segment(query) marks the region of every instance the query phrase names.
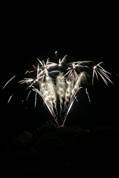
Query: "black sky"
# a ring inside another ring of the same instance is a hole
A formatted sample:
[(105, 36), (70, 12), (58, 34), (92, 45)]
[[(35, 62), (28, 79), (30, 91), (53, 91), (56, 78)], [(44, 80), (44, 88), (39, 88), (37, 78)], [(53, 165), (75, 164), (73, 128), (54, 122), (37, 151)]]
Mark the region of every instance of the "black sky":
[[(65, 6), (60, 6), (63, 8), (54, 8), (54, 11), (50, 10), (50, 8), (48, 12), (46, 7), (45, 11), (36, 10), (34, 14), (32, 7), (31, 9), (24, 7), (20, 9), (21, 6), (11, 10), (13, 11), (8, 10), (6, 14), (4, 13), (2, 17), (1, 48), (1, 71), (0, 69), (1, 86), (10, 77), (15, 74), (19, 74), (23, 70), (34, 63), (37, 57), (43, 57), (43, 59), (49, 56), (53, 56), (54, 51), (57, 50), (61, 56), (68, 54), (71, 60), (77, 60), (80, 58), (87, 59), (102, 60), (105, 62), (105, 66), (115, 75), (113, 77), (117, 84), (118, 76), (118, 55), (116, 41), (116, 25), (115, 21), (105, 14), (105, 7), (102, 7), (102, 11), (99, 11), (97, 7), (92, 10), (87, 11), (87, 9), (81, 11), (81, 9), (67, 9), (65, 12)], [(107, 113), (107, 117), (108, 119), (110, 114), (115, 115), (115, 107), (117, 116), (116, 100), (118, 92), (117, 93), (118, 88), (116, 83), (116, 90), (112, 87), (106, 90), (97, 89), (99, 94), (97, 96), (97, 106), (95, 114), (97, 114), (98, 109), (102, 115)], [(102, 116), (98, 116), (104, 118), (106, 117)], [(106, 108), (106, 112), (104, 111)]]

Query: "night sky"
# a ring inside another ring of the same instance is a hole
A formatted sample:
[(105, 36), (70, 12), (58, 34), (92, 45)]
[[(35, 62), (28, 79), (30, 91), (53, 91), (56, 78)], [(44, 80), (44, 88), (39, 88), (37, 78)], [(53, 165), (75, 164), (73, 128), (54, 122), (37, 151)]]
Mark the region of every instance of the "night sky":
[[(51, 116), (40, 102), (40, 109), (31, 108), (27, 109), (18, 104), (13, 104), (7, 105), (6, 101), (9, 94), (9, 89), (0, 92), (0, 108), (1, 115), (0, 124), (1, 146), (2, 153), (4, 153), (3, 159), (4, 165), (6, 171), (8, 169), (12, 172), (10, 165), (12, 161), (12, 155), (15, 160), (13, 165), (17, 165), (15, 169), (19, 172), (21, 170), (30, 173), (30, 164), (28, 164), (33, 158), (37, 164), (37, 170), (33, 168), (32, 172), (42, 172), (43, 169), (48, 168), (50, 162), (50, 169), (54, 166), (58, 167), (61, 166), (61, 169), (82, 170), (92, 170), (92, 166), (98, 171), (108, 171), (108, 168), (115, 170), (117, 165), (115, 163), (118, 157), (118, 146), (117, 148), (119, 123), (118, 118), (119, 80), (118, 57), (118, 51), (116, 43), (116, 33), (114, 23), (113, 26), (113, 31), (110, 27), (110, 22), (104, 20), (102, 16), (100, 21), (100, 17), (93, 19), (93, 14), (82, 19), (78, 18), (77, 14), (72, 17), (72, 15), (65, 17), (60, 15), (55, 19), (54, 15), (47, 17), (36, 14), (34, 18), (30, 15), (18, 15), (17, 10), (15, 10), (15, 14), (10, 13), (4, 18), (2, 24), (1, 43), (0, 88), (13, 75), (18, 75), (34, 64), (37, 57), (44, 59), (51, 56), (55, 62), (54, 52), (58, 51), (59, 56), (63, 57), (66, 53), (69, 56), (67, 60), (72, 61), (81, 59), (88, 60), (104, 61), (105, 68), (112, 73), (112, 79), (114, 82), (114, 86), (110, 85), (106, 87), (102, 84), (97, 84), (94, 91), (93, 100), (91, 104), (85, 103), (81, 98), (81, 105), (76, 104), (72, 109), (72, 112), (69, 114), (65, 129), (60, 131), (55, 130), (51, 131), (46, 129), (44, 135), (38, 136), (40, 133), (40, 129)], [(33, 135), (34, 132), (37, 136), (37, 140), (34, 136), (30, 143), (36, 150), (34, 158), (33, 155), (34, 151), (29, 151), (29, 145), (26, 138), (26, 146), (20, 147), (18, 143), (14, 141), (14, 138), (19, 138), (22, 134), (24, 141), (24, 131)], [(74, 133), (78, 128), (89, 129), (90, 133), (84, 132), (84, 134)], [(26, 156), (28, 151), (29, 157), (27, 161), (28, 166), (22, 165), (22, 169), (20, 166), (25, 159), (22, 155)], [(38, 145), (38, 140), (42, 139), (41, 144)], [(21, 157), (21, 162), (19, 163), (19, 158), (15, 157)], [(57, 155), (59, 161), (57, 160), (55, 155)], [(35, 130), (39, 128), (39, 132)], [(38, 150), (42, 151), (40, 154)], [(16, 152), (21, 149), (22, 151)], [(11, 151), (11, 147), (14, 149)], [(61, 159), (61, 154), (63, 158)]]

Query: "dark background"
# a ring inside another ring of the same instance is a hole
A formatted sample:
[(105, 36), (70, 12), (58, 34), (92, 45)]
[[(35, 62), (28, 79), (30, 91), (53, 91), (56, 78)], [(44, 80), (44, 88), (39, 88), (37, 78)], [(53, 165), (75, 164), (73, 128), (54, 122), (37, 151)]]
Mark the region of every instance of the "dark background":
[[(62, 133), (62, 139), (64, 139), (63, 145), (61, 151), (54, 150), (51, 149), (57, 145), (57, 140), (60, 139), (60, 134), (58, 137), (51, 145), (45, 140), (47, 149), (50, 145), (49, 151), (49, 156), (53, 151), (52, 155), (59, 154), (58, 158), (62, 155), (67, 158), (59, 161), (52, 158), (56, 156), (52, 156), (51, 167), (55, 165), (55, 161), (59, 167), (61, 162), (63, 168), (70, 169), (79, 168), (79, 162), (83, 162), (82, 165), (81, 170), (90, 168), (94, 166), (96, 170), (108, 170), (108, 168), (115, 170), (118, 165), (116, 162), (118, 158), (118, 149), (117, 145), (118, 141), (118, 101), (119, 97), (118, 90), (119, 86), (118, 55), (118, 42), (116, 16), (116, 9), (114, 14), (111, 10), (108, 13), (108, 8), (103, 6), (98, 6), (89, 10), (88, 6), (81, 11), (81, 7), (77, 6), (77, 8), (61, 5), (52, 6), (53, 10), (49, 8), (47, 3), (47, 8), (42, 9), (42, 6), (38, 6), (38, 9), (30, 8), (26, 6), (19, 6), (10, 10), (9, 6), (5, 8), (4, 14), (2, 12), (1, 29), (1, 50), (0, 57), (1, 57), (0, 82), (1, 88), (7, 80), (14, 74), (20, 75), (19, 74), (33, 64), (37, 57), (45, 59), (49, 56), (54, 56), (54, 51), (58, 51), (60, 56), (68, 54), (70, 60), (86, 59), (103, 60), (105, 64), (105, 68), (112, 73), (112, 78), (114, 82), (114, 86), (105, 87), (102, 85), (96, 86), (93, 98), (93, 102), (89, 105), (81, 101), (82, 105), (77, 106), (73, 108), (72, 112), (69, 116), (66, 126), (74, 129), (74, 130), (69, 132), (72, 134), (66, 135), (67, 131)], [(0, 97), (0, 107), (1, 117), (0, 122), (1, 144), (1, 149), (4, 154), (3, 158), (8, 164), (5, 169), (10, 168), (11, 159), (10, 155), (12, 155), (11, 147), (7, 145), (13, 145), (13, 138), (26, 131), (33, 133), (36, 128), (40, 128), (45, 120), (49, 119), (50, 117), (46, 110), (42, 108), (35, 110), (32, 108), (26, 110), (23, 106), (15, 104), (6, 105), (6, 101), (9, 94), (9, 90), (5, 91), (1, 90)], [(71, 140), (67, 146), (66, 140), (70, 140), (70, 136), (74, 134), (75, 127), (79, 127), (92, 130), (89, 140), (87, 136), (82, 138), (83, 143), (74, 136), (75, 143)], [(43, 153), (44, 157), (38, 159), (41, 161), (37, 171), (49, 167), (50, 157), (47, 158), (46, 149)], [(84, 158), (80, 158), (80, 154), (85, 155)], [(14, 150), (19, 148), (13, 146)], [(77, 147), (76, 153), (74, 145)], [(68, 154), (70, 154), (71, 159), (69, 159)], [(66, 149), (70, 147), (69, 152)], [(54, 137), (55, 133), (50, 137)], [(78, 150), (81, 146), (82, 150)], [(85, 168), (85, 160), (87, 164)], [(23, 158), (20, 163), (22, 164)], [(7, 158), (5, 160), (5, 154)]]

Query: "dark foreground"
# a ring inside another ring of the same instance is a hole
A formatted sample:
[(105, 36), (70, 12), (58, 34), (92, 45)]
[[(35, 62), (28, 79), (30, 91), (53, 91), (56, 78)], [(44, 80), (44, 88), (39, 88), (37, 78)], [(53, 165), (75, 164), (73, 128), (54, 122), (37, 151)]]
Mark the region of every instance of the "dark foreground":
[(3, 178), (6, 174), (13, 175), (16, 177), (20, 177), (25, 176), (23, 177), (31, 176), (33, 177), (43, 175), (55, 176), (64, 174), (64, 170), (68, 174), (72, 171), (74, 175), (78, 174), (79, 177), (83, 172), (83, 175), (94, 175), (95, 177), (103, 175), (111, 174), (113, 175), (118, 173), (118, 162), (119, 158), (118, 151), (119, 148), (118, 143), (118, 137), (119, 135), (117, 130), (109, 127), (105, 128), (97, 128), (88, 130), (84, 130), (76, 127), (52, 128), (45, 127), (40, 129), (35, 129), (33, 132), (25, 131), (12, 138), (8, 143), (4, 144), (4, 149), (1, 160), (2, 164)]

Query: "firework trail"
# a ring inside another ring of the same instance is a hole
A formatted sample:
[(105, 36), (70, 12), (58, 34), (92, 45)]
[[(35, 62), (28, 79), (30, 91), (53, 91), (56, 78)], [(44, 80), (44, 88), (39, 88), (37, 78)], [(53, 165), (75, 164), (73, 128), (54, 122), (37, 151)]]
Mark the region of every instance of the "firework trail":
[[(24, 86), (25, 90), (27, 93), (27, 95), (25, 99), (28, 101), (30, 96), (33, 91), (34, 93), (34, 107), (36, 107), (38, 101), (38, 97), (42, 98), (42, 99), (52, 116), (54, 121), (57, 126), (64, 126), (65, 123), (68, 115), (73, 105), (75, 100), (77, 100), (78, 102), (77, 95), (80, 94), (80, 91), (83, 88), (87, 96), (89, 102), (91, 102), (91, 100), (88, 86), (93, 86), (94, 84), (94, 80), (100, 78), (104, 83), (107, 87), (109, 83), (113, 83), (111, 80), (111, 74), (102, 67), (103, 62), (99, 62), (98, 64), (94, 64), (94, 61), (79, 61), (67, 63), (66, 62), (67, 55), (66, 55), (56, 63), (49, 60), (49, 57), (46, 61), (42, 61), (39, 59), (36, 60), (38, 61), (37, 66), (33, 66), (33, 70), (27, 70), (24, 75), (25, 75), (24, 78), (18, 81), (18, 85), (23, 86)], [(13, 76), (12, 78), (7, 81), (3, 87), (4, 90), (8, 84), (17, 76)], [(8, 103), (12, 100), (13, 96), (13, 94), (8, 98)]]
[(7, 81), (3, 87), (4, 90), (6, 87), (16, 76), (15, 75), (13, 76)]

